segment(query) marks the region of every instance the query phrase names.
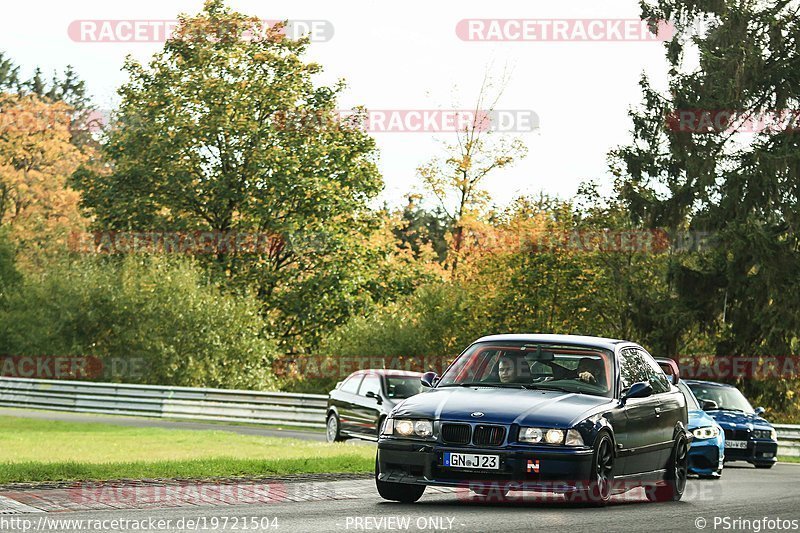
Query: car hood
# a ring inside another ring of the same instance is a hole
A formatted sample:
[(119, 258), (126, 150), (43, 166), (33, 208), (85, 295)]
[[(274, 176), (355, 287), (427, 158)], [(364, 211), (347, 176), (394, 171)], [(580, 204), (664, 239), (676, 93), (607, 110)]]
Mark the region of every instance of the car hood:
[(692, 430), (702, 427), (716, 426), (717, 424), (714, 418), (704, 411), (700, 410), (688, 410), (688, 420), (687, 429)]
[[(596, 396), (556, 391), (544, 391), (483, 387), (469, 388), (453, 387), (432, 390), (412, 397), (400, 404), (393, 413), (394, 417), (415, 417), (454, 421), (465, 421), (504, 424), (537, 425), (559, 428), (570, 428), (599, 409), (612, 403), (612, 399)], [(478, 417), (473, 417), (472, 413), (483, 413)]]
[(736, 411), (716, 410), (707, 413), (724, 428), (745, 429), (759, 428), (764, 429), (771, 429), (772, 425), (766, 420), (753, 414), (748, 414)]

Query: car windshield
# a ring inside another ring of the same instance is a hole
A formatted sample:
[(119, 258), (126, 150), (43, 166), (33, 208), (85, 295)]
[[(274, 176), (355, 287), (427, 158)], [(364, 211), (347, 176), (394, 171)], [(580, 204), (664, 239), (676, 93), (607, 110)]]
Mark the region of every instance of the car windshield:
[(683, 381), (679, 381), (677, 386), (679, 390), (683, 393), (686, 399), (687, 405), (687, 409), (692, 410), (701, 410), (698, 400), (689, 388)]
[(476, 343), (458, 358), (442, 377), (437, 387), (470, 386), (556, 390), (610, 397), (613, 393), (614, 360), (612, 352), (595, 346), (563, 345), (554, 345), (507, 341)]
[(420, 393), (422, 391), (422, 387), (420, 377), (416, 376), (386, 376), (386, 390), (388, 398), (399, 399), (405, 399)]
[(729, 387), (725, 387), (693, 383), (688, 385), (699, 400), (708, 400), (716, 402), (719, 410), (727, 410), (740, 411), (750, 415), (755, 411), (748, 401), (737, 388)]

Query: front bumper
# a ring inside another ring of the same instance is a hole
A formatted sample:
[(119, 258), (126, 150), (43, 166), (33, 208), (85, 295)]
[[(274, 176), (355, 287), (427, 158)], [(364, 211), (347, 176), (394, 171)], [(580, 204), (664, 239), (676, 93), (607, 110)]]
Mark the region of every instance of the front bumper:
[[(588, 447), (566, 447), (511, 445), (500, 447), (462, 447), (432, 442), (420, 442), (391, 438), (379, 440), (377, 456), (379, 480), (387, 482), (447, 486), (467, 486), (472, 482), (513, 482), (522, 488), (552, 492), (568, 492), (585, 486), (590, 478), (593, 450)], [(444, 467), (443, 455), (445, 451), (478, 454), (499, 455), (501, 467), (497, 470), (472, 470)]]
[(715, 439), (694, 440), (691, 445), (688, 456), (689, 460), (688, 469), (689, 473), (703, 476), (715, 476), (723, 467), (723, 463), (725, 456), (722, 438), (713, 438)]
[(747, 443), (747, 447), (742, 449), (732, 448), (725, 448), (725, 462), (734, 461), (745, 461), (756, 464), (772, 464), (777, 462), (777, 457), (778, 443), (775, 441), (750, 439)]

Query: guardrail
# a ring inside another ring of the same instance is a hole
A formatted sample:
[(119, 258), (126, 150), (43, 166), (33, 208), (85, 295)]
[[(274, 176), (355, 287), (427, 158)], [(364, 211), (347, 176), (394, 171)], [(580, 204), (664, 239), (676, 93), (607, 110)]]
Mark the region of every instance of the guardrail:
[[(0, 406), (165, 418), (249, 423), (318, 428), (324, 428), (326, 400), (325, 395), (196, 388), (34, 379), (0, 377)], [(779, 442), (779, 455), (800, 457), (800, 425), (775, 424)]]
[(800, 425), (774, 424), (774, 426), (778, 434), (779, 448), (777, 453), (781, 456), (787, 456), (800, 457)]
[(165, 418), (248, 423), (317, 428), (325, 428), (325, 410), (327, 397), (323, 395), (180, 387), (168, 387), (144, 385), (32, 379), (22, 378), (0, 378), (0, 406)]

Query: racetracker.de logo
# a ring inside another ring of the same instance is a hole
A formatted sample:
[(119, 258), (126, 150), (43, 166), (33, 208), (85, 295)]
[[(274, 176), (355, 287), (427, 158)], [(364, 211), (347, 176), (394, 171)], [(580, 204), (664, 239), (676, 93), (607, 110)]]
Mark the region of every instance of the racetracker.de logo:
[(567, 42), (606, 42), (617, 41), (654, 42), (670, 40), (675, 33), (674, 25), (665, 20), (615, 19), (463, 19), (456, 24), (456, 34), (462, 41), (478, 41)]
[[(72, 41), (86, 43), (162, 43), (174, 37), (179, 24), (179, 20), (161, 20), (143, 19), (111, 20), (88, 19), (71, 21), (66, 32)], [(325, 20), (262, 20), (255, 24), (256, 33), (246, 32), (241, 38), (248, 40), (265, 37), (269, 31), (275, 31), (279, 34), (294, 40), (307, 36), (311, 42), (327, 42), (333, 38), (334, 30), (332, 22)], [(285, 22), (283, 27), (277, 26)]]

